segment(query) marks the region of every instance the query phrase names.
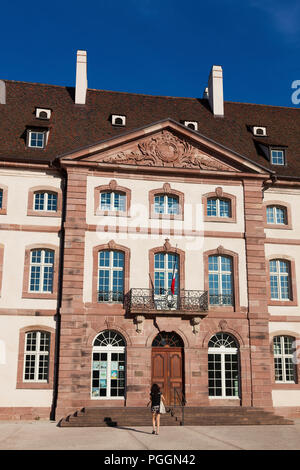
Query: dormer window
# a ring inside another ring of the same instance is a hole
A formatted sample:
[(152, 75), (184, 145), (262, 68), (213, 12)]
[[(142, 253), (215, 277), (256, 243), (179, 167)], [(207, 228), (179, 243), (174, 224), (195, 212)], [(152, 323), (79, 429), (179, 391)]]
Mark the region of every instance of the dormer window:
[(45, 120), (49, 120), (51, 116), (51, 111), (50, 109), (40, 108), (36, 108), (35, 114), (36, 118)]
[(257, 136), (265, 136), (267, 135), (266, 128), (266, 127), (257, 126), (253, 126), (253, 134)]
[(271, 149), (271, 164), (274, 165), (285, 165), (285, 151), (282, 149)]
[(112, 115), (111, 120), (112, 118), (112, 125), (117, 126), (125, 126), (126, 124), (126, 116), (122, 115)]
[(184, 121), (184, 125), (189, 128), (195, 131), (198, 131), (198, 122), (194, 121)]
[(36, 148), (41, 149), (45, 148), (46, 144), (46, 141), (47, 131), (29, 130), (28, 133), (28, 146), (32, 148)]

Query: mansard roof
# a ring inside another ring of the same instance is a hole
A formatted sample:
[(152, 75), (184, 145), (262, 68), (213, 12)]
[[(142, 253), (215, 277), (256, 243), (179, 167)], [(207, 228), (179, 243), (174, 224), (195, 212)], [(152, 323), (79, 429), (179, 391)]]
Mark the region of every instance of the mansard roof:
[[(283, 176), (300, 177), (300, 147), (299, 142), (300, 120), (300, 109), (256, 104), (225, 102), (223, 119), (214, 117), (206, 99), (156, 96), (119, 92), (88, 89), (86, 105), (74, 105), (74, 88), (12, 81), (6, 81), (6, 104), (0, 104), (0, 160), (8, 160), (38, 162), (51, 162), (61, 155), (73, 152), (80, 148), (86, 148), (95, 144), (169, 118), (179, 123), (185, 121), (197, 121), (199, 134), (245, 157), (260, 166)], [(40, 127), (46, 126), (50, 131), (46, 149), (40, 150), (26, 147), (26, 129), (33, 126)], [(287, 166), (272, 166), (263, 147), (277, 146), (286, 148)], [(34, 117), (36, 107), (52, 109), (50, 121), (46, 123)], [(126, 127), (116, 127), (111, 125), (111, 114), (126, 115)], [(253, 136), (252, 126), (262, 126), (267, 128), (267, 137)]]

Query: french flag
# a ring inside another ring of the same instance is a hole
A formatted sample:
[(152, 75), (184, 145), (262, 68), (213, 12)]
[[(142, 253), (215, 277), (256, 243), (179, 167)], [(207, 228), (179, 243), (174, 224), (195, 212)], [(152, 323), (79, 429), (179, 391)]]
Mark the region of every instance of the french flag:
[(171, 290), (173, 296), (175, 292), (175, 285), (176, 269), (176, 258), (174, 261), (173, 272), (171, 286)]

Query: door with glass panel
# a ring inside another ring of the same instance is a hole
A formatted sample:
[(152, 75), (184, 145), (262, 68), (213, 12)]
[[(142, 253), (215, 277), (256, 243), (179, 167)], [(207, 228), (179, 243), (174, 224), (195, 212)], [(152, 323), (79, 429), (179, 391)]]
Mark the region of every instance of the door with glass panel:
[(111, 251), (105, 250), (99, 252), (98, 257), (98, 302), (123, 302), (124, 286), (124, 253), (119, 251)]
[(210, 339), (208, 346), (208, 377), (209, 397), (214, 398), (239, 398), (240, 392), (240, 382), (238, 346), (234, 338), (230, 335), (226, 333), (218, 333)]
[[(157, 253), (154, 257), (154, 301), (157, 309), (163, 310), (166, 309), (176, 309), (179, 301), (179, 270), (178, 266), (179, 256), (173, 253)], [(171, 290), (173, 276), (175, 276), (174, 294)]]
[(125, 349), (125, 340), (117, 331), (106, 330), (99, 334), (95, 340), (94, 343), (92, 355), (92, 390), (91, 392), (92, 398), (106, 398), (113, 399), (125, 397), (125, 376), (126, 372)]
[(232, 258), (227, 256), (222, 256), (214, 255), (208, 257), (209, 293), (209, 301), (211, 305), (233, 305), (233, 290), (232, 267)]

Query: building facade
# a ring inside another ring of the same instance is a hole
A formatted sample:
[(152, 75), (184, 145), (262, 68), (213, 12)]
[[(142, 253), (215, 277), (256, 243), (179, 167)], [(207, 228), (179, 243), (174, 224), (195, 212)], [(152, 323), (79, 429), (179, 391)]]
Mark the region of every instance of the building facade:
[(77, 51), (76, 89), (2, 80), (0, 88), (0, 266), (0, 370), (2, 387), (0, 393), (0, 418), (61, 418), (85, 406), (146, 406), (151, 383), (159, 383), (169, 404), (185, 399), (188, 406), (252, 406), (275, 410), (286, 416), (299, 416), (300, 406), (299, 363), (300, 317), (298, 283), (300, 260), (300, 223), (297, 217), (300, 193), (299, 109), (224, 102), (222, 68), (213, 66), (203, 99), (159, 97), (87, 89), (86, 52)]

